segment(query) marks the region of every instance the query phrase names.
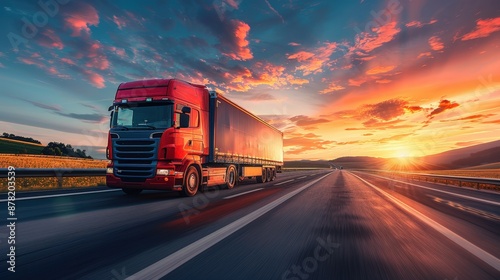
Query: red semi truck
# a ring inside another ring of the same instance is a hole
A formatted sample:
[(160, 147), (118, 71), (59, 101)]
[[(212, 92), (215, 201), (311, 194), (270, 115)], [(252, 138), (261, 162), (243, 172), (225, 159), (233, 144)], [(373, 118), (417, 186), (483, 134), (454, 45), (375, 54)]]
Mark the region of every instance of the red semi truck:
[(106, 174), (106, 185), (112, 188), (122, 188), (126, 194), (139, 194), (143, 189), (180, 191), (187, 196), (194, 196), (200, 188), (223, 185), (231, 190), (241, 179), (254, 177), (259, 182), (273, 181), (281, 170), (283, 163), (283, 133), (262, 120), (214, 91), (209, 91), (206, 86), (198, 85), (175, 79), (154, 79), (128, 82), (119, 85), (113, 104), (109, 109), (111, 113), (111, 122), (108, 137), (107, 153), (108, 163)]

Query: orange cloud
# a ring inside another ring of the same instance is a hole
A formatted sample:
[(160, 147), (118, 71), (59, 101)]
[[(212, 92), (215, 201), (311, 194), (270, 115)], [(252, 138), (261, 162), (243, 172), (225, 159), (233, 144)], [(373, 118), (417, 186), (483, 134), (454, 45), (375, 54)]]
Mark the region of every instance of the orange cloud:
[(314, 55), (314, 53), (303, 51), (301, 51), (299, 52), (288, 56), (288, 59), (294, 59), (300, 62), (307, 60), (313, 57)]
[(368, 70), (366, 73), (368, 75), (373, 75), (377, 74), (386, 73), (391, 71), (397, 67), (393, 65), (389, 66), (378, 66)]
[(427, 23), (423, 23), (419, 21), (412, 21), (404, 25), (407, 27), (412, 27), (419, 28), (424, 26), (427, 25), (433, 24), (437, 22), (438, 21), (434, 19), (432, 20)]
[(396, 35), (400, 32), (400, 29), (396, 27), (397, 24), (395, 20), (377, 28), (373, 29), (373, 32), (362, 32), (356, 35), (355, 40), (354, 50), (360, 50), (366, 53), (370, 52), (388, 42), (392, 41)]
[(247, 39), (248, 34), (250, 30), (250, 26), (244, 22), (237, 20), (233, 20), (232, 22), (235, 26), (234, 32), (234, 36), (236, 45), (236, 49), (232, 52), (228, 53), (222, 53), (234, 60), (248, 60), (253, 58), (253, 55), (249, 47), (249, 42)]
[(287, 58), (293, 60), (297, 60), (298, 62), (302, 62), (302, 65), (296, 67), (296, 70), (302, 71), (305, 76), (322, 72), (322, 67), (330, 61), (330, 57), (334, 52), (337, 48), (337, 43), (326, 42), (323, 46), (317, 48), (311, 51), (301, 51), (297, 53), (288, 56)]
[(429, 38), (428, 42), (431, 47), (432, 50), (437, 51), (442, 50), (444, 47), (444, 45), (441, 40), (438, 36), (434, 36), (430, 38)]
[(485, 19), (481, 19), (476, 22), (476, 28), (471, 32), (464, 35), (461, 39), (463, 41), (469, 40), (486, 37), (490, 35), (490, 34), (500, 30), (500, 17), (496, 17), (498, 18)]
[(432, 57), (432, 56), (431, 52), (423, 52), (425, 53), (420, 53), (417, 58), (418, 59), (422, 58), (423, 57)]
[(308, 84), (309, 82), (309, 80), (301, 78), (297, 78), (290, 74), (286, 76), (286, 78), (287, 82), (293, 85), (299, 85)]
[(88, 53), (86, 54), (89, 59), (89, 61), (85, 64), (87, 67), (94, 68), (101, 70), (103, 70), (108, 69), (110, 64), (109, 61), (106, 56), (103, 52), (102, 50), (102, 46), (98, 41), (94, 41), (96, 42), (93, 42), (88, 50)]
[(251, 71), (245, 67), (235, 72), (227, 72), (222, 76), (228, 80), (227, 89), (235, 91), (244, 92), (260, 85), (266, 85), (275, 88), (280, 88), (289, 85), (301, 85), (309, 83), (309, 80), (296, 77), (290, 74), (285, 73), (286, 68), (280, 65), (275, 65), (268, 62), (256, 62), (253, 66)]
[(441, 100), (439, 106), (438, 104), (438, 108), (434, 109), (429, 115), (428, 117), (432, 117), (445, 111), (446, 110), (452, 109), (459, 106), (459, 104), (455, 102), (452, 102), (448, 100)]
[(86, 3), (82, 2), (78, 2), (79, 4), (79, 9), (71, 14), (67, 15), (64, 20), (66, 26), (73, 30), (72, 36), (77, 37), (75, 36), (80, 36), (82, 31), (89, 35), (91, 29), (88, 27), (92, 25), (97, 26), (99, 23), (99, 17), (96, 9), (92, 6)]
[(329, 84), (327, 88), (326, 88), (319, 92), (322, 94), (325, 94), (341, 90), (345, 89), (345, 87), (338, 85), (334, 82), (333, 82)]
[(93, 86), (97, 88), (104, 88), (105, 86), (105, 81), (103, 77), (99, 74), (89, 70), (85, 70), (84, 73), (85, 75)]

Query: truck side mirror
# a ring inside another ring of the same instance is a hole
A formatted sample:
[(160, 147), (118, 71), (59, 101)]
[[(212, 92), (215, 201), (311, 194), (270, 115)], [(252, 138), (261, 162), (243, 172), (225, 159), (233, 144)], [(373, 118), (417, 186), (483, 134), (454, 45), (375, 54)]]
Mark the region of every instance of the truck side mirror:
[(184, 113), (180, 114), (180, 120), (179, 125), (180, 123), (180, 128), (188, 128), (189, 126), (190, 120), (190, 116), (188, 114)]
[(179, 114), (179, 128), (188, 128), (190, 123), (190, 118), (191, 108), (186, 106), (185, 106), (181, 108), (181, 112), (183, 113)]
[(112, 127), (114, 112), (115, 111), (111, 111), (110, 114), (110, 127)]
[(185, 105), (182, 109), (182, 113), (185, 114), (190, 114), (191, 112), (191, 108), (186, 106)]

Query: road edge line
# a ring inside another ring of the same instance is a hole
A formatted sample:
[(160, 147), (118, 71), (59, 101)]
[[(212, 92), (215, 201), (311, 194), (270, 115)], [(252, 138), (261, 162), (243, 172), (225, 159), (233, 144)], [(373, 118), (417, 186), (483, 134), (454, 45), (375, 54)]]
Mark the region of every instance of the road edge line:
[(498, 271), (500, 271), (500, 260), (491, 254), (485, 251), (459, 235), (442, 225), (426, 216), (420, 212), (413, 208), (386, 192), (372, 184), (363, 179), (357, 175), (350, 172), (349, 173), (357, 178), (369, 186), (373, 188), (388, 198), (406, 211), (437, 231), (458, 245), (483, 261)]
[[(27, 200), (39, 199), (46, 198), (58, 197), (69, 196), (82, 195), (86, 194), (101, 193), (106, 192), (117, 191), (121, 189), (109, 189), (107, 190), (102, 190), (83, 192), (72, 193), (68, 193), (49, 195), (45, 195), (29, 197), (24, 197), (16, 198), (16, 201)], [(0, 202), (7, 202), (7, 199), (2, 199)]]
[(410, 185), (418, 187), (427, 189), (433, 191), (444, 193), (455, 196), (463, 198), (481, 202), (490, 204), (498, 206), (500, 206), (500, 202), (497, 202), (489, 200), (473, 197), (468, 196), (454, 193), (443, 190), (435, 189), (433, 188), (420, 185), (391, 178), (373, 174), (372, 174), (364, 172), (361, 173), (367, 174), (372, 176), (390, 180), (392, 181)]

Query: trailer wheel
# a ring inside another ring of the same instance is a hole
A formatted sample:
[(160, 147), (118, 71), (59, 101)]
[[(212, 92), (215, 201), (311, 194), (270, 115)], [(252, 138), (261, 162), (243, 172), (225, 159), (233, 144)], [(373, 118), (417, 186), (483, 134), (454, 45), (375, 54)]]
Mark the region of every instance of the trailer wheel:
[(271, 169), (271, 175), (272, 173), (270, 181), (274, 181), (276, 179), (277, 173), (275, 168)]
[(266, 177), (267, 181), (269, 182), (273, 180), (272, 177), (272, 169), (270, 168), (266, 168), (266, 174), (267, 172)]
[(232, 189), (236, 185), (237, 179), (237, 174), (236, 169), (234, 165), (230, 165), (227, 169), (226, 178), (226, 185), (227, 189)]
[(128, 195), (137, 195), (141, 193), (142, 191), (142, 189), (128, 188), (122, 188), (123, 192), (127, 194)]
[(262, 176), (257, 176), (256, 179), (258, 183), (268, 182), (267, 181), (267, 170), (268, 169), (264, 168), (262, 170)]
[(199, 186), (199, 174), (197, 170), (194, 166), (190, 166), (187, 171), (186, 174), (183, 189), (183, 193), (184, 195), (189, 197), (194, 196), (198, 192)]

